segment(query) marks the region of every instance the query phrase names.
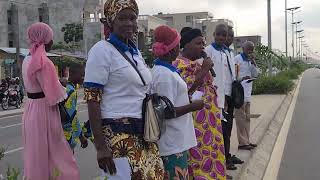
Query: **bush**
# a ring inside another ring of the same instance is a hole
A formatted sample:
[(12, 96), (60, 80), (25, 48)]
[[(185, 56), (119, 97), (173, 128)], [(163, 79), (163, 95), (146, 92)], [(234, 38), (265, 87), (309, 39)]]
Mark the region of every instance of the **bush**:
[(289, 92), (294, 87), (294, 83), (292, 81), (289, 77), (282, 75), (274, 75), (276, 76), (267, 77), (267, 76), (259, 78), (258, 80), (254, 82), (253, 89), (253, 94), (285, 94)]

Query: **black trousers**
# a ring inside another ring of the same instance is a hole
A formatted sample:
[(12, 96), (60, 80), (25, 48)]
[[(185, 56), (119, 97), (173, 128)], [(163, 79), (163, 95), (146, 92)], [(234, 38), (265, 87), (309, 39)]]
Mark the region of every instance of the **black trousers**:
[(224, 140), (225, 152), (226, 159), (227, 161), (231, 158), (230, 149), (230, 141), (233, 124), (234, 112), (234, 106), (232, 102), (232, 100), (230, 96), (225, 96), (225, 100), (228, 106), (227, 112), (226, 113), (223, 109), (223, 115), (227, 122), (223, 121), (222, 120), (223, 136)]

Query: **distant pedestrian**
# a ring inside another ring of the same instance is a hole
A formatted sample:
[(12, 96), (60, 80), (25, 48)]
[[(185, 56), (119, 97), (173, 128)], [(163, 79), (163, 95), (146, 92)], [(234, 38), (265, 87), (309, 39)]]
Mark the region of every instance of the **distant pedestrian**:
[(23, 78), (29, 101), (26, 103), (23, 118), (23, 123), (24, 165), (24, 175), (26, 180), (46, 180), (50, 179), (69, 180), (80, 180), (79, 171), (71, 150), (64, 136), (59, 113), (58, 103), (64, 100), (67, 96), (65, 90), (59, 82), (54, 65), (46, 55), (46, 51), (50, 50), (53, 43), (53, 31), (47, 24), (41, 23), (35, 23), (28, 28), (27, 32), (30, 45), (31, 56), (27, 56), (23, 62), (22, 70)]
[(159, 142), (158, 142), (160, 154), (163, 160), (165, 169), (166, 179), (170, 179), (189, 180), (188, 165), (188, 153), (189, 149), (195, 147), (197, 144), (194, 128), (192, 113), (190, 112), (200, 110), (204, 107), (203, 100), (196, 100), (191, 103), (190, 104), (187, 85), (184, 80), (180, 77), (178, 69), (171, 64), (178, 57), (180, 50), (180, 35), (176, 30), (166, 26), (161, 26), (155, 29), (154, 36), (155, 42), (153, 46), (153, 53), (158, 57), (154, 62), (154, 66), (152, 70), (153, 79), (152, 82), (152, 91), (162, 96), (166, 96), (172, 103), (176, 111), (176, 116), (166, 120), (160, 125), (161, 129), (161, 136)]
[[(111, 177), (119, 179), (162, 180), (164, 175), (163, 163), (160, 157), (157, 144), (145, 142), (143, 138), (144, 128), (144, 123), (142, 117), (142, 104), (150, 85), (152, 79), (152, 75), (140, 53), (132, 39), (138, 28), (137, 24), (137, 20), (139, 12), (137, 4), (135, 0), (107, 0), (104, 7), (105, 18), (100, 21), (104, 22), (106, 39), (95, 44), (90, 50), (86, 66), (84, 87), (85, 89), (85, 98), (88, 104), (89, 118), (91, 127), (94, 137), (94, 142), (97, 152), (97, 159), (99, 166), (103, 171), (102, 175), (107, 176), (107, 180)], [(141, 76), (137, 72), (134, 67), (140, 72)]]
[(88, 146), (88, 142), (87, 139), (82, 132), (82, 128), (80, 122), (78, 118), (78, 94), (77, 85), (83, 83), (84, 74), (84, 70), (82, 66), (78, 64), (74, 64), (76, 65), (71, 65), (70, 69), (70, 73), (68, 82), (66, 84), (66, 92), (67, 90), (68, 97), (64, 102), (64, 107), (67, 113), (66, 120), (62, 122), (64, 123), (62, 124), (64, 131), (64, 133), (69, 144), (74, 153), (74, 150), (79, 140), (82, 148), (86, 148)]
[(235, 57), (236, 70), (237, 74), (237, 79), (242, 81), (242, 85), (244, 89), (244, 105), (239, 109), (235, 109), (235, 116), (237, 127), (237, 132), (239, 144), (238, 148), (242, 150), (249, 150), (253, 149), (258, 146), (250, 142), (250, 113), (251, 97), (253, 80), (257, 77), (258, 73), (257, 65), (255, 60), (254, 53), (254, 42), (248, 41), (243, 44), (243, 52)]
[[(178, 68), (181, 76), (185, 81), (187, 83), (191, 100), (200, 99), (204, 101), (204, 108), (193, 113), (194, 119), (195, 132), (197, 139), (197, 146), (190, 149), (189, 151), (190, 155), (189, 160), (189, 171), (191, 179), (212, 180), (225, 180), (226, 176), (224, 144), (223, 140), (221, 119), (221, 111), (217, 105), (217, 94), (216, 89), (213, 85), (213, 78), (210, 72), (213, 65), (212, 60), (208, 57), (204, 51), (205, 40), (200, 29), (184, 28), (182, 33), (181, 46), (183, 50), (177, 60), (173, 62), (174, 66)], [(196, 61), (201, 58), (204, 58), (202, 65)]]

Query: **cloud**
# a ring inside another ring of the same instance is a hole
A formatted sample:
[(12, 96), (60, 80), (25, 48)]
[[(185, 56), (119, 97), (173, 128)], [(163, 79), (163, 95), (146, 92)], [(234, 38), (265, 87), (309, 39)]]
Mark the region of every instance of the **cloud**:
[[(267, 0), (247, 0), (243, 1), (237, 0), (223, 0), (225, 1), (217, 0), (163, 0), (159, 1), (143, 0), (137, 0), (140, 8), (141, 14), (156, 14), (160, 12), (167, 13), (190, 12), (208, 11), (212, 13), (215, 18), (226, 18), (234, 21), (236, 31), (238, 35), (261, 35), (262, 37), (263, 43), (267, 44)], [(301, 12), (296, 15), (296, 20), (304, 20), (303, 27), (305, 31), (306, 40), (311, 49), (320, 49), (320, 41), (318, 41), (316, 37), (320, 37), (320, 24), (318, 19), (319, 15), (320, 4), (320, 0), (309, 0), (305, 1), (297, 0), (290, 0), (287, 7), (302, 6)], [(279, 1), (271, 1), (272, 5), (272, 31), (273, 47), (285, 51), (285, 18), (284, 20), (285, 11), (284, 0)], [(288, 19), (288, 42), (289, 54), (291, 50), (291, 17), (289, 14)]]
[(208, 11), (208, 0), (196, 0), (196, 6), (195, 4), (195, 0), (163, 0), (159, 1), (143, 0), (137, 0), (137, 4), (138, 3), (140, 8), (141, 14), (156, 14), (160, 12), (167, 13), (174, 13), (189, 12)]

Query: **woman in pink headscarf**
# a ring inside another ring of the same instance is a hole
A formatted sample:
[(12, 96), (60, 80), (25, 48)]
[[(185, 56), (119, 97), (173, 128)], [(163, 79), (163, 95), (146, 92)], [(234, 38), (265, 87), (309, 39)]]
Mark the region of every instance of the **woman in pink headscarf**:
[(53, 63), (47, 58), (46, 53), (51, 47), (53, 43), (53, 31), (47, 24), (41, 23), (35, 23), (28, 28), (27, 32), (30, 43), (30, 50), (31, 56), (26, 57), (23, 63), (22, 71), (25, 86), (29, 100), (25, 106), (23, 118), (24, 156), (24, 175), (26, 180), (47, 180), (51, 179), (62, 180), (76, 180), (80, 179), (78, 169), (75, 160), (63, 133), (59, 111), (58, 103), (62, 101), (67, 97), (66, 92), (60, 83)]

